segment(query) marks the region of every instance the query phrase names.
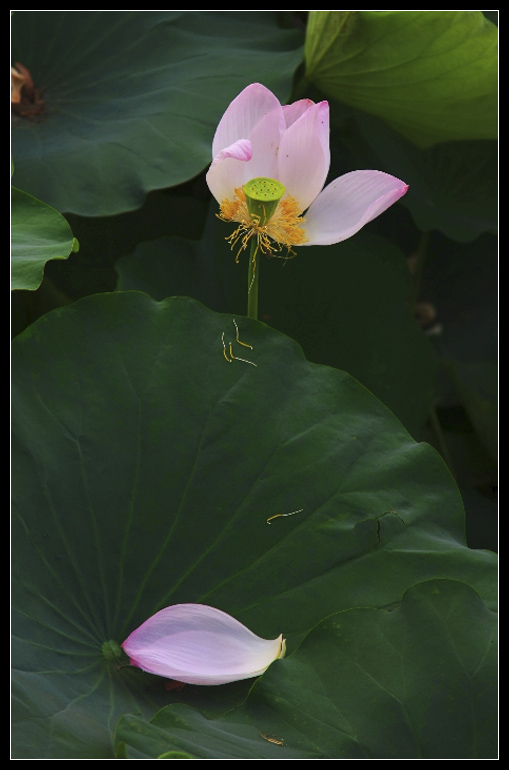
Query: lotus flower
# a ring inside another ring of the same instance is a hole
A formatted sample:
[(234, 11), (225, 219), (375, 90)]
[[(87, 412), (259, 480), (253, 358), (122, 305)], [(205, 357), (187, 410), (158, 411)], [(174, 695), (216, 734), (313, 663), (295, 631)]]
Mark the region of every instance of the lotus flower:
[(221, 610), (209, 606), (197, 604), (179, 604), (162, 609), (133, 631), (121, 646), (130, 658), (130, 664), (150, 673), (195, 685), (218, 685), (261, 675), (273, 661), (284, 656), (286, 644), (281, 636), (273, 640), (266, 640), (257, 636), (242, 624)]
[(307, 98), (283, 107), (272, 92), (257, 82), (244, 89), (230, 104), (217, 127), (212, 146), (213, 160), (207, 174), (208, 186), (220, 206), (220, 218), (237, 223), (238, 227), (229, 239), (232, 246), (240, 241), (240, 249), (245, 248), (250, 238), (255, 235), (262, 251), (269, 255), (286, 247), (288, 254), (293, 255), (292, 246), (328, 245), (340, 242), (352, 236), (399, 199), (409, 189), (404, 182), (384, 172), (373, 170), (360, 170), (346, 173), (323, 188), (330, 166), (329, 135), (329, 106), (325, 101), (316, 104)]

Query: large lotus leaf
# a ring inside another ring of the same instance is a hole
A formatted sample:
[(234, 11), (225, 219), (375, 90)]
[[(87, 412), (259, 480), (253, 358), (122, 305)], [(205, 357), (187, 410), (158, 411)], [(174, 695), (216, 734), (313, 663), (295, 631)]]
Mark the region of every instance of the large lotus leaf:
[[(435, 374), (435, 358), (428, 338), (424, 335), (406, 305), (410, 287), (410, 276), (404, 255), (387, 240), (364, 232), (347, 241), (327, 247), (309, 247), (298, 249), (296, 257), (287, 261), (280, 259), (259, 259), (260, 285), (259, 317), (300, 342), (308, 359), (348, 371), (387, 405), (414, 436), (419, 437), (433, 398)], [(158, 300), (176, 294), (191, 295), (215, 310), (246, 313), (247, 253), (242, 254), (237, 265), (225, 239), (233, 228), (217, 219), (213, 204), (202, 241), (194, 242), (181, 238), (162, 238), (140, 244), (133, 254), (118, 260), (119, 289), (142, 289)]]
[(312, 11), (309, 16), (305, 43), (306, 76), (327, 95), (382, 118), (391, 126), (420, 146), (458, 139), (491, 139), (497, 137), (497, 95), (498, 89), (497, 28), (479, 11)]
[(216, 125), (230, 101), (249, 83), (260, 80), (283, 100), (289, 97), (293, 74), (302, 57), (301, 36), (296, 30), (279, 30), (274, 12), (203, 11), (193, 12), (159, 10), (155, 11), (41, 11), (15, 12), (12, 23), (12, 58), (28, 69), (44, 103), (44, 114), (30, 118), (14, 116), (12, 143), (18, 185), (62, 211), (102, 217), (139, 207), (148, 191), (177, 185), (194, 177), (210, 162), (211, 143)]
[[(222, 608), (268, 639), (285, 632), (290, 653), (301, 636), (330, 613), (359, 606), (385, 608), (399, 601), (404, 591), (416, 581), (440, 577), (459, 579), (474, 587), (488, 604), (495, 601), (494, 553), (470, 551), (465, 544), (463, 507), (456, 487), (440, 456), (427, 445), (415, 443), (389, 411), (361, 385), (342, 371), (309, 363), (295, 342), (261, 323), (237, 317), (240, 341), (253, 346), (252, 351), (236, 342), (232, 316), (217, 314), (188, 298), (172, 298), (160, 303), (139, 292), (95, 295), (41, 317), (13, 341), (13, 464), (14, 614), (15, 756), (29, 758), (111, 756), (111, 733), (121, 714), (135, 711), (150, 718), (161, 705), (173, 701), (162, 680), (129, 668), (117, 670), (114, 645), (159, 608), (176, 602), (201, 602)], [(177, 697), (187, 703), (198, 696), (208, 710), (216, 708), (225, 688), (187, 688)], [(223, 354), (222, 335), (232, 343), (233, 360)], [(266, 520), (282, 512), (293, 516)]]
[(68, 223), (60, 213), (23, 191), (12, 188), (11, 201), (11, 289), (36, 290), (42, 282), (46, 261), (53, 259), (66, 259), (72, 251), (78, 248)]
[(395, 609), (356, 608), (332, 615), (311, 631), (297, 651), (286, 660), (278, 661), (254, 685), (245, 705), (215, 721), (184, 705), (166, 706), (149, 724), (134, 715), (125, 715), (117, 727), (118, 754), (131, 758), (154, 758), (169, 750), (189, 751), (195, 758), (292, 759), (488, 759), (497, 757), (497, 656), (496, 615), (488, 610), (476, 592), (461, 582), (434, 579), (409, 588)]

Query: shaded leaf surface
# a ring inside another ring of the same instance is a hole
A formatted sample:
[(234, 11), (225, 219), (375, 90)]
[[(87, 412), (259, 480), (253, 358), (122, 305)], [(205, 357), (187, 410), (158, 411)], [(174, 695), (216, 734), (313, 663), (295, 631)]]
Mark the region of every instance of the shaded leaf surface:
[(150, 724), (128, 714), (120, 720), (116, 738), (122, 741), (126, 757), (150, 758), (169, 747), (193, 751), (196, 758), (325, 759), (484, 759), (497, 758), (497, 671), (496, 616), (489, 611), (474, 591), (461, 582), (438, 580), (416, 584), (406, 592), (400, 605), (389, 611), (357, 607), (331, 616), (312, 630), (291, 658), (276, 662), (254, 686), (245, 704), (217, 720), (209, 720), (185, 706), (175, 705), (159, 711)]
[[(257, 366), (224, 359), (220, 335), (233, 336), (232, 316), (213, 313), (190, 299), (173, 298), (159, 304), (141, 292), (93, 296), (42, 317), (13, 342), (13, 473), (15, 562), (13, 566), (15, 723), (14, 755), (22, 758), (61, 757), (87, 758), (112, 756), (111, 735), (118, 718), (129, 711), (150, 718), (156, 709), (176, 698), (190, 704), (197, 697), (208, 712), (237, 697), (235, 688), (185, 688), (182, 694), (166, 693), (163, 680), (129, 669), (121, 669), (101, 656), (101, 646), (110, 639), (119, 642), (160, 607), (184, 601), (207, 603), (227, 611), (265, 639), (285, 633), (291, 651), (303, 634), (332, 612), (359, 606), (386, 607), (398, 602), (406, 588), (419, 580), (441, 577), (465, 580), (491, 605), (495, 601), (494, 554), (470, 551), (464, 544), (463, 511), (458, 492), (440, 457), (429, 446), (416, 444), (383, 405), (346, 373), (307, 362), (296, 343), (261, 324), (237, 316), (241, 338), (255, 347), (247, 353)], [(303, 513), (267, 523), (268, 517), (301, 508)]]
[(409, 191), (401, 200), (402, 205), (409, 209), (418, 228), (423, 231), (438, 230), (451, 239), (461, 242), (472, 241), (484, 232), (496, 232), (498, 227), (498, 146), (496, 141), (483, 140), (446, 142), (423, 150), (416, 147), (378, 120), (370, 116), (357, 114), (360, 131), (375, 156), (361, 155), (361, 161), (391, 169), (393, 174), (405, 180), (409, 185)]
[[(346, 370), (386, 404), (414, 436), (419, 436), (431, 404), (435, 377), (435, 361), (431, 345), (406, 307), (410, 278), (406, 262), (400, 251), (387, 240), (362, 232), (354, 238), (333, 246), (300, 248), (292, 260), (260, 258), (259, 262), (260, 284), (259, 317), (275, 328), (298, 340), (309, 360)], [(242, 252), (238, 266), (225, 238), (233, 229), (216, 218), (214, 202), (211, 206), (203, 240), (196, 242), (181, 238), (156, 239), (139, 245), (134, 253), (119, 260), (116, 266), (119, 277), (118, 289), (141, 289), (159, 300), (174, 294), (191, 295), (215, 310), (245, 314), (246, 298), (247, 252)]]
[(180, 184), (194, 177), (210, 163), (211, 144), (216, 125), (231, 100), (248, 84), (258, 79), (284, 100), (289, 96), (294, 71), (302, 58), (301, 35), (294, 30), (280, 30), (273, 12), (252, 12), (208, 11), (192, 12), (159, 10), (155, 11), (68, 11), (16, 12), (13, 17), (12, 50), (14, 59), (28, 68), (44, 99), (44, 113), (38, 121), (15, 116), (13, 126), (13, 154), (18, 185), (60, 210), (91, 216), (107, 216), (140, 207), (147, 192)]

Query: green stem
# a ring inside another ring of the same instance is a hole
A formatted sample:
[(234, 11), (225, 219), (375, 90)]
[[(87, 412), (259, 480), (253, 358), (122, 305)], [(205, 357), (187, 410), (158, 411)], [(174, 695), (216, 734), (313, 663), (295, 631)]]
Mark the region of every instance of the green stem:
[(257, 257), (259, 251), (257, 238), (253, 236), (250, 240), (250, 252), (248, 270), (248, 288), (247, 311), (247, 317), (258, 320), (258, 289), (259, 281), (260, 261)]
[[(419, 297), (423, 271), (428, 251), (431, 233), (425, 230), (421, 235), (417, 248), (417, 257), (412, 278), (412, 284), (409, 299), (410, 310), (414, 314)], [(434, 406), (432, 406), (429, 413), (429, 417), (431, 425), (435, 438), (438, 450), (442, 456), (453, 476), (456, 476), (451, 456), (438, 415)]]
[(432, 406), (429, 413), (431, 426), (438, 446), (439, 452), (449, 468), (452, 475), (456, 478), (456, 476), (450, 453), (448, 447), (435, 407)]
[(423, 270), (427, 255), (430, 238), (430, 232), (422, 232), (419, 243), (417, 247), (417, 257), (412, 278), (412, 284), (410, 292), (409, 303), (411, 312), (414, 313), (419, 296)]

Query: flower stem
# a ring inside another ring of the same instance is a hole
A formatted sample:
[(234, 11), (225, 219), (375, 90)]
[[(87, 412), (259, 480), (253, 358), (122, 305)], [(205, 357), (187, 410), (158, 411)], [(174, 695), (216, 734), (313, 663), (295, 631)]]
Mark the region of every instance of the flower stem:
[(421, 233), (421, 235), (417, 249), (417, 258), (414, 271), (410, 293), (409, 302), (411, 312), (414, 314), (419, 295), (424, 265), (426, 260), (430, 239), (430, 232), (425, 231)]
[(429, 417), (430, 419), (431, 427), (435, 436), (440, 454), (447, 465), (452, 475), (456, 478), (456, 475), (449, 450), (440, 421), (434, 406), (431, 406)]
[(258, 290), (260, 263), (260, 260), (257, 260), (258, 242), (256, 238), (250, 238), (250, 252), (248, 268), (248, 288), (247, 311), (247, 317), (258, 320)]

